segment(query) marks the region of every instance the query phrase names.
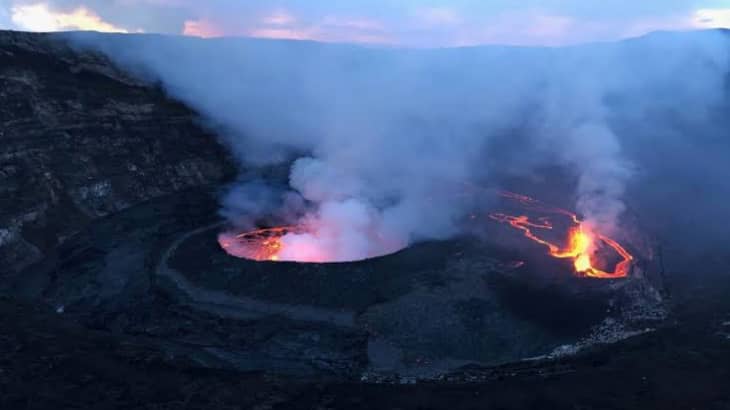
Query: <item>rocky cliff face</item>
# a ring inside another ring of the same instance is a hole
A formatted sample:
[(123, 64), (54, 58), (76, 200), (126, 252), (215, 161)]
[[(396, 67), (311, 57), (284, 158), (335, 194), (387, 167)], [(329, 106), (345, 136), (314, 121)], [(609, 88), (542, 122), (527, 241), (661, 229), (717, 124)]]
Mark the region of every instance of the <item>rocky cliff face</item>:
[(214, 137), (197, 125), (195, 114), (183, 105), (167, 98), (161, 90), (135, 80), (119, 71), (102, 56), (75, 52), (55, 35), (0, 32), (0, 261), (0, 274), (17, 272), (42, 258), (47, 251), (97, 219), (152, 198), (193, 187), (218, 183), (234, 173), (234, 166)]

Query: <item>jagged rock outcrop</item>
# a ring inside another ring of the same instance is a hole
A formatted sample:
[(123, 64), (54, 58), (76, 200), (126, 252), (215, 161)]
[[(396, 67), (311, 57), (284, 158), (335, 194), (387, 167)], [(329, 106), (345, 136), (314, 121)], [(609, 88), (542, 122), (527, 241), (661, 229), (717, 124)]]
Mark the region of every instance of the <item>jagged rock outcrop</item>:
[(235, 173), (235, 167), (215, 138), (196, 124), (196, 114), (182, 104), (170, 99), (159, 89), (134, 79), (118, 70), (103, 56), (73, 51), (57, 35), (0, 32), (0, 261), (0, 274), (17, 272), (42, 258), (45, 252), (96, 219), (149, 199), (188, 188), (220, 182)]

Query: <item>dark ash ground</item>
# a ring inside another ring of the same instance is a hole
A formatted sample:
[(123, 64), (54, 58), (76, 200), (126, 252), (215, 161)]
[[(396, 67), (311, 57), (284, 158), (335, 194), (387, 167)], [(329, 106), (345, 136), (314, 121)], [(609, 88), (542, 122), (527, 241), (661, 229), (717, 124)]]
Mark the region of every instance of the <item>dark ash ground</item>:
[[(54, 262), (33, 267), (11, 281), (13, 299), (3, 298), (2, 360), (5, 408), (123, 407), (172, 408), (244, 408), (269, 404), (270, 408), (552, 408), (581, 403), (582, 408), (621, 408), (703, 403), (726, 409), (730, 398), (723, 387), (728, 377), (730, 318), (723, 289), (701, 290), (706, 304), (699, 309), (694, 295), (672, 288), (674, 299), (651, 305), (656, 290), (641, 279), (612, 283), (562, 276), (540, 282), (508, 263), (517, 255), (469, 239), (419, 245), (390, 256), (359, 263), (316, 265), (258, 263), (230, 258), (216, 244), (215, 198), (205, 191), (189, 191), (142, 204), (102, 220), (59, 247)], [(578, 354), (524, 361), (520, 359), (567, 350), (581, 340), (614, 342), (632, 330), (639, 335), (613, 344), (587, 346)], [(653, 315), (670, 304), (674, 309), (667, 320)], [(29, 394), (30, 385), (44, 386), (39, 394)], [(637, 318), (634, 301), (646, 308)], [(552, 268), (564, 275), (565, 265)], [(649, 325), (657, 330), (640, 333)]]

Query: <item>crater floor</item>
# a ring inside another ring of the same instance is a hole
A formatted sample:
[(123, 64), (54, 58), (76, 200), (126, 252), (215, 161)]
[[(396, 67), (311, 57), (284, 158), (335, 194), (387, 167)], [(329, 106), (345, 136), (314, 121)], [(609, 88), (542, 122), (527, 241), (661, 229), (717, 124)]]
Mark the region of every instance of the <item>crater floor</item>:
[(203, 368), (222, 368), (299, 376), (335, 377), (345, 380), (402, 378), (435, 379), (469, 366), (489, 366), (573, 350), (578, 346), (598, 341), (615, 341), (644, 327), (647, 321), (661, 319), (662, 297), (641, 275), (621, 281), (599, 281), (572, 277), (569, 265), (553, 261), (529, 260), (523, 265), (514, 262), (521, 256), (475, 238), (417, 244), (396, 254), (353, 263), (313, 264), (256, 262), (232, 257), (219, 248), (216, 237), (220, 227), (214, 198), (204, 191), (188, 191), (142, 204), (98, 221), (92, 228), (65, 242), (55, 256), (19, 275), (9, 285), (13, 291), (49, 304), (60, 315), (89, 327), (134, 336), (143, 336), (173, 356), (183, 357)]

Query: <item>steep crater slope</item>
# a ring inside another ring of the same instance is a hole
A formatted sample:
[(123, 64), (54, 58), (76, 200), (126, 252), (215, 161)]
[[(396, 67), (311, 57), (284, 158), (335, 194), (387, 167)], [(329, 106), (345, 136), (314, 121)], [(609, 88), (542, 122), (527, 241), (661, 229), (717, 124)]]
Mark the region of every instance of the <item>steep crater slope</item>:
[(213, 136), (196, 123), (196, 114), (183, 105), (167, 98), (161, 90), (132, 79), (99, 55), (74, 52), (56, 35), (4, 32), (0, 34), (0, 261), (0, 276), (15, 273), (47, 256), (54, 247), (98, 218), (109, 215), (149, 199), (193, 187), (219, 183), (235, 173), (235, 168)]

